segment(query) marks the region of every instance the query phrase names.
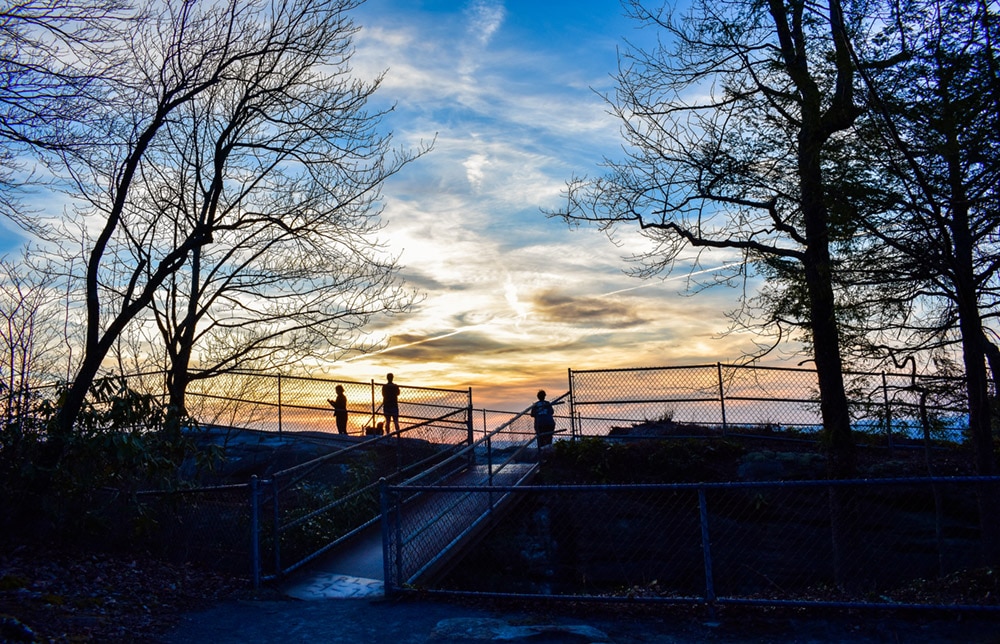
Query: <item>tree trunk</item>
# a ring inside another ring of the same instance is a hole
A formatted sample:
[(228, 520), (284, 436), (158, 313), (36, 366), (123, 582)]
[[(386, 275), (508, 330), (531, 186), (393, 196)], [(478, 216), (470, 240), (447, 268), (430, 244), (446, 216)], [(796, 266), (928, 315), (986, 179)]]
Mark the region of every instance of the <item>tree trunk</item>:
[(854, 446), (851, 432), (849, 411), (842, 370), (842, 360), (833, 286), (832, 267), (829, 248), (828, 212), (824, 202), (825, 187), (822, 178), (820, 147), (827, 137), (816, 130), (804, 128), (800, 135), (799, 166), (802, 208), (807, 244), (803, 264), (805, 280), (809, 296), (810, 316), (815, 365), (817, 372), (825, 445), (830, 454), (829, 471), (832, 478), (848, 478), (854, 475)]
[[(976, 473), (981, 476), (992, 476), (996, 470), (992, 436), (992, 410), (988, 390), (989, 381), (986, 366), (985, 334), (983, 330), (973, 272), (973, 253), (968, 224), (968, 216), (964, 200), (955, 199), (953, 232), (956, 268), (955, 283), (962, 343), (968, 406), (969, 427)], [(1000, 524), (997, 520), (1000, 503), (996, 497), (995, 486), (984, 482), (976, 488), (980, 518), (985, 565), (996, 565), (1000, 560)]]

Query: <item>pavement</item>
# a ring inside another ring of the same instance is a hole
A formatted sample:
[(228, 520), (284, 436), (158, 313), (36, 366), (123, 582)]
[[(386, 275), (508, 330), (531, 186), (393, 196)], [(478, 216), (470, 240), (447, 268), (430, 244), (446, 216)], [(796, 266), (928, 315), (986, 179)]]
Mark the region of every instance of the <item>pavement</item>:
[(459, 599), (412, 595), (396, 599), (386, 599), (380, 574), (381, 550), (374, 559), (370, 539), (364, 539), (285, 582), (265, 599), (230, 601), (183, 616), (178, 626), (158, 640), (161, 644), (221, 644), (319, 642), (326, 644), (486, 644), (492, 642), (507, 644), (714, 644), (825, 643), (878, 644), (890, 643), (939, 644), (1000, 644), (1000, 614), (943, 615), (924, 612), (916, 614), (885, 614), (863, 611), (828, 613), (816, 610), (721, 607), (712, 614), (703, 606), (510, 601), (472, 597)]
[(281, 593), (291, 598), (307, 601), (338, 599), (383, 598), (384, 594), (384, 572), (381, 527), (377, 524), (363, 531), (350, 540), (291, 576), (278, 588)]
[(995, 617), (918, 616), (904, 617), (861, 613), (825, 616), (793, 611), (777, 613), (760, 609), (731, 611), (726, 607), (710, 620), (703, 608), (623, 605), (607, 607), (585, 604), (567, 605), (545, 602), (534, 606), (492, 603), (484, 600), (449, 601), (430, 598), (389, 599), (377, 598), (304, 600), (287, 599), (230, 601), (183, 617), (177, 627), (157, 641), (163, 644), (188, 644), (208, 642), (219, 644), (322, 642), (326, 644), (437, 644), (446, 642), (473, 644), (496, 642), (507, 644), (630, 644), (651, 643), (688, 644), (813, 643), (830, 642), (860, 644), (906, 643), (935, 644), (994, 644), (1000, 641), (1000, 624)]

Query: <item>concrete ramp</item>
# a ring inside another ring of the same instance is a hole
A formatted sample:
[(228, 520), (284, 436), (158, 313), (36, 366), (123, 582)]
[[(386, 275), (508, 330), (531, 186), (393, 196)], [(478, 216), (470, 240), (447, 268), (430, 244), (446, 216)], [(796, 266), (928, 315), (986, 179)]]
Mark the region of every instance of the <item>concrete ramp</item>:
[(333, 550), (295, 573), (282, 585), (283, 592), (292, 597), (305, 600), (382, 596), (384, 592), (384, 580), (383, 549), (380, 523), (367, 528)]
[[(283, 592), (289, 596), (304, 600), (371, 597), (384, 595), (384, 570), (382, 526), (378, 523), (367, 528), (293, 574), (281, 586)], [(486, 524), (481, 521), (484, 512), (498, 513), (503, 504), (503, 499), (496, 499), (490, 508), (472, 508), (466, 503), (443, 512), (435, 508), (426, 494), (407, 504), (405, 511), (411, 522), (434, 524), (434, 531), (439, 537), (437, 547), (425, 551), (427, 571), (439, 571), (447, 567), (452, 559), (460, 555)], [(458, 474), (446, 483), (450, 486), (480, 486), (485, 490), (489, 489), (490, 473), (485, 465), (478, 465)], [(492, 478), (493, 485), (511, 485), (524, 480), (534, 469), (534, 465), (509, 465), (502, 471), (494, 470)]]

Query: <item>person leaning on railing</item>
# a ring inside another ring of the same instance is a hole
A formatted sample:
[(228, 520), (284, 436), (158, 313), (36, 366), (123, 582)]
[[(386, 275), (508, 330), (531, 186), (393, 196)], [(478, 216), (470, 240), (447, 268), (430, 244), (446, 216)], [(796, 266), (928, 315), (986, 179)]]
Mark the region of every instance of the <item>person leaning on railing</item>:
[(553, 404), (545, 399), (547, 393), (543, 390), (539, 390), (537, 394), (538, 400), (530, 407), (530, 414), (534, 419), (534, 430), (536, 434), (536, 441), (538, 448), (547, 447), (551, 445), (555, 429), (554, 411)]

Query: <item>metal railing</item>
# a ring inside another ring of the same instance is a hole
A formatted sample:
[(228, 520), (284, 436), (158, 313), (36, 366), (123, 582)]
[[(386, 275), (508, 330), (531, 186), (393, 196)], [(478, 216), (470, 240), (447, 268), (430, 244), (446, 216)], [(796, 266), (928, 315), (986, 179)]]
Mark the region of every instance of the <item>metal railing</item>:
[[(336, 433), (334, 415), (329, 400), (336, 397), (335, 386), (342, 385), (347, 399), (349, 435), (365, 435), (371, 433), (383, 422), (380, 383), (375, 381), (363, 382), (336, 379), (233, 372), (209, 379), (193, 381), (187, 391), (186, 404), (189, 415), (204, 425), (237, 426), (247, 429), (282, 433), (307, 431)], [(448, 414), (455, 409), (472, 410), (472, 389), (460, 390), (406, 385), (401, 383), (399, 399), (400, 425), (412, 427), (422, 424), (428, 428), (426, 439), (439, 441), (453, 433), (449, 430), (437, 436), (432, 432), (438, 427), (451, 424), (465, 428), (471, 426), (472, 419)]]
[[(531, 478), (535, 473), (539, 456), (532, 419), (526, 409), (450, 458), (398, 485), (383, 482), (381, 497), (384, 572), (387, 592), (440, 574), (458, 554), (497, 518), (510, 500), (510, 495), (495, 486), (518, 486)], [(464, 485), (467, 493), (451, 495), (443, 504), (440, 497), (424, 496), (420, 490), (442, 486)], [(568, 393), (553, 400), (554, 404), (566, 397)], [(475, 493), (486, 489), (485, 495)]]
[[(251, 568), (258, 583), (297, 569), (387, 513), (384, 507), (403, 508), (403, 500), (458, 493), (465, 488), (441, 491), (455, 474), (487, 464), (475, 486), (466, 490), (475, 507), (494, 508), (490, 495), (505, 496), (507, 481), (497, 475), (499, 463), (522, 464), (528, 459), (524, 451), (534, 438), (531, 418), (522, 413), (473, 410), (470, 391), (401, 386), (401, 436), (372, 436), (318, 460), (280, 472), (266, 473), (252, 483), (167, 493), (142, 493), (138, 498), (152, 508), (144, 513), (170, 538), (160, 540), (165, 550), (173, 543), (194, 559), (253, 562)], [(814, 371), (715, 364), (665, 368), (586, 371), (570, 371), (570, 403), (560, 425), (562, 437), (603, 436), (623, 427), (628, 434), (645, 424), (661, 422), (701, 424), (727, 436), (751, 425), (811, 430), (819, 422)], [(334, 413), (325, 399), (334, 397), (334, 386), (342, 383), (349, 397), (350, 433), (357, 438), (380, 420), (378, 384), (337, 380), (234, 374), (193, 385), (188, 400), (191, 413), (203, 425), (238, 426), (279, 433), (315, 432), (335, 435)], [(948, 397), (956, 382), (898, 374), (848, 374), (855, 425), (866, 427), (891, 441), (895, 434), (913, 429), (909, 421), (919, 411), (944, 419), (964, 413), (963, 407)], [(406, 534), (406, 528), (392, 529), (392, 577), (387, 588), (403, 587), (442, 551)], [(144, 391), (162, 391), (162, 374), (144, 374), (128, 379)], [(408, 550), (421, 551), (419, 565), (407, 563)], [(507, 498), (523, 504), (526, 497), (520, 492)], [(407, 521), (405, 510), (393, 510), (398, 521)], [(380, 499), (378, 481), (384, 477), (386, 489)], [(419, 471), (423, 478), (399, 483)], [(754, 506), (769, 499), (762, 491)]]
[(1000, 611), (997, 582), (984, 556), (982, 521), (996, 521), (995, 516), (980, 517), (977, 497), (1000, 493), (1000, 477), (639, 485), (471, 486), (389, 485), (383, 494), (388, 544), (417, 539), (421, 529), (396, 500), (419, 493), (429, 505), (447, 509), (459, 500), (485, 508), (489, 497), (505, 495), (514, 511), (491, 517), (493, 530), (462, 561), (454, 562), (447, 576), (410, 578), (387, 569), (386, 593), (422, 592), (432, 594), (613, 601), (638, 601), (716, 605), (819, 606)]
[(299, 568), (376, 523), (380, 515), (378, 490), (380, 481), (400, 481), (454, 460), (456, 454), (465, 453), (472, 441), (470, 409), (454, 409), (410, 425), (404, 420), (400, 432), (374, 436), (255, 481), (252, 501), (257, 519), (250, 527), (255, 548), (251, 567), (256, 585), (285, 575)]

